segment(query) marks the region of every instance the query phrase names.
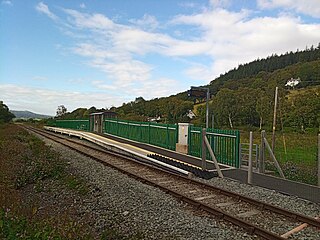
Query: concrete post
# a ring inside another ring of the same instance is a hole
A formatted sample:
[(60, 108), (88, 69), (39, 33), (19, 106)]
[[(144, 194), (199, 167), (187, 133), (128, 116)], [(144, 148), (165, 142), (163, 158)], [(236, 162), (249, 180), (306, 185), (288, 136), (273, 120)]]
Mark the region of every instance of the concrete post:
[(249, 148), (249, 154), (248, 171), (248, 184), (252, 184), (253, 167), (252, 160), (253, 144), (253, 135), (252, 131), (250, 131), (250, 135)]

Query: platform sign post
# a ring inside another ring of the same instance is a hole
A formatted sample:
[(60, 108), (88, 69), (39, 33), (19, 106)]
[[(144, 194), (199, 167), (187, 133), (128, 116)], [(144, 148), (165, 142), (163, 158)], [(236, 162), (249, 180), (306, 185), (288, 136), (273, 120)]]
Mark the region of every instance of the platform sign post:
[(201, 98), (206, 98), (206, 128), (209, 128), (209, 104), (210, 92), (209, 88), (197, 87), (191, 87), (191, 88), (188, 92), (188, 97)]

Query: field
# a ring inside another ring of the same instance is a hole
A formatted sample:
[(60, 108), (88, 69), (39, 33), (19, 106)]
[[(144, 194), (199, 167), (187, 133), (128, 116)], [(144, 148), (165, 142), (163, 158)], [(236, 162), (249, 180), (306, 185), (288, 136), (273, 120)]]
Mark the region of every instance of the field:
[[(317, 183), (317, 156), (318, 152), (317, 147), (318, 136), (316, 130), (304, 133), (290, 132), (284, 133), (280, 132), (276, 132), (275, 155), (281, 166), (285, 174), (286, 178), (293, 180), (316, 185)], [(249, 143), (249, 131), (241, 131), (241, 143)], [(261, 135), (259, 131), (255, 131), (253, 134), (254, 138), (254, 143), (260, 145), (261, 139)], [(267, 154), (267, 159), (269, 161), (265, 169), (269, 170), (276, 171), (270, 158)], [(267, 131), (267, 138), (270, 145), (272, 141), (272, 133)]]

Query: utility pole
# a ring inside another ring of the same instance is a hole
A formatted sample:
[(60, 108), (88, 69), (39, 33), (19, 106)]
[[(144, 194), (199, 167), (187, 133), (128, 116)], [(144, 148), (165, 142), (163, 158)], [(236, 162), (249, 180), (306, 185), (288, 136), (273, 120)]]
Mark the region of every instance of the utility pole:
[(272, 136), (272, 152), (274, 152), (275, 142), (275, 137), (276, 121), (276, 114), (277, 110), (278, 94), (278, 87), (276, 87), (275, 94), (274, 112), (273, 117), (273, 121)]
[(214, 129), (214, 114), (212, 114), (212, 129)]
[(206, 99), (206, 127), (208, 130), (209, 126), (209, 101), (210, 95), (209, 88), (207, 88)]

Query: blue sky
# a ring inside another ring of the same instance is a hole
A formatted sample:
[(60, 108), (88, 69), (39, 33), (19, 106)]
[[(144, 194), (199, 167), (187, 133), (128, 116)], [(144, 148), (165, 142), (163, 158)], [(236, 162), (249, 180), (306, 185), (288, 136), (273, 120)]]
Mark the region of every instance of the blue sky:
[(317, 47), (320, 40), (320, 0), (229, 0), (195, 1), (170, 0), (64, 1), (46, 1), (0, 0), (0, 99), (13, 110), (28, 110), (40, 113), (54, 115), (58, 105), (64, 104), (70, 112), (79, 107), (87, 107), (95, 106), (99, 108), (117, 106), (141, 96), (147, 99), (166, 96), (187, 90), (191, 86), (208, 84), (211, 80), (242, 63), (248, 62), (258, 58), (263, 58), (275, 53), (279, 54), (313, 45)]

